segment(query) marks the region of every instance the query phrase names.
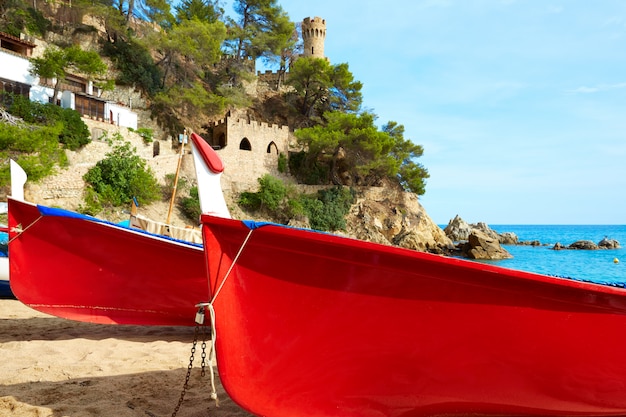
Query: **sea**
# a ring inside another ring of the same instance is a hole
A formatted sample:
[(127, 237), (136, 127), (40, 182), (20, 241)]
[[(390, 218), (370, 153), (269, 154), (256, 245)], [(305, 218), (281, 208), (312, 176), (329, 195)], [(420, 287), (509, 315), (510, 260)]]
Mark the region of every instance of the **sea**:
[[(488, 225), (497, 233), (512, 232), (516, 234), (520, 242), (527, 241), (540, 241), (542, 246), (512, 245), (502, 245), (514, 258), (494, 261), (480, 261), (503, 267), (592, 282), (616, 285), (626, 284), (626, 225)], [(619, 241), (621, 247), (617, 249), (577, 250), (553, 250), (554, 244), (559, 243), (565, 246), (580, 240), (587, 240), (598, 244), (604, 237)]]

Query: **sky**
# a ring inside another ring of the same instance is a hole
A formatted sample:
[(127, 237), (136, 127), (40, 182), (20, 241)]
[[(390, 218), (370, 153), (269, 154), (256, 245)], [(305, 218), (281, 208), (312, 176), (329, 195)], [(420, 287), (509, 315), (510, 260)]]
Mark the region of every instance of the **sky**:
[[(405, 138), (424, 147), (424, 155), (418, 160), (429, 172), (425, 194), (419, 198), (429, 216), (438, 224), (445, 225), (457, 215), (470, 223), (485, 222), (491, 225), (514, 224), (626, 224), (626, 0), (390, 0), (277, 0), (294, 23), (316, 15), (326, 20), (325, 54), (332, 64), (347, 63), (356, 80), (363, 82), (363, 108), (376, 114), (379, 127), (393, 120), (405, 126)], [(225, 6), (227, 16), (233, 14), (229, 1)]]

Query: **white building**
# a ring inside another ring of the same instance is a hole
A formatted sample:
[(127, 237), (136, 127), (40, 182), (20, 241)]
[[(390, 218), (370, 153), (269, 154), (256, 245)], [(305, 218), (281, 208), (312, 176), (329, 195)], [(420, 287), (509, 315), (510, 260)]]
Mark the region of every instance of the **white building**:
[[(0, 91), (6, 91), (27, 96), (32, 101), (43, 103), (53, 102), (55, 79), (49, 80), (41, 80), (29, 73), (30, 64), (29, 59), (36, 44), (0, 31)], [(137, 129), (137, 114), (127, 107), (101, 99), (94, 94), (94, 87), (91, 81), (75, 76), (69, 76), (60, 83), (60, 92), (55, 101), (64, 108), (70, 108), (78, 111), (82, 116), (124, 127)]]

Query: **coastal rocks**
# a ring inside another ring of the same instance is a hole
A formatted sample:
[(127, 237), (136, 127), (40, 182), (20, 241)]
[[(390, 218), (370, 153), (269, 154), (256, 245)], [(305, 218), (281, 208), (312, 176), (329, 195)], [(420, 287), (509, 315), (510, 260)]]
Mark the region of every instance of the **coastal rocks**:
[(515, 245), (519, 244), (519, 239), (517, 235), (515, 233), (511, 232), (504, 232), (499, 235), (499, 240), (500, 244), (509, 245)]
[(513, 233), (508, 233), (500, 235), (483, 222), (475, 224), (469, 224), (462, 219), (458, 214), (449, 223), (443, 231), (452, 241), (459, 242), (457, 246), (463, 256), (471, 259), (482, 260), (489, 260), (508, 259), (513, 256), (500, 245), (502, 244), (517, 244), (518, 240), (517, 236)]
[(587, 250), (610, 249), (619, 249), (620, 245), (617, 240), (605, 238), (597, 244), (591, 241), (587, 240), (580, 240), (573, 243), (568, 246), (565, 246), (558, 242), (554, 245), (552, 249), (557, 250), (571, 249), (578, 250)]
[(543, 244), (538, 240), (533, 240), (529, 241), (523, 241), (516, 243), (520, 245), (531, 246), (545, 246), (547, 245)]
[(464, 241), (468, 239), (470, 234), (472, 231), (472, 227), (466, 222), (457, 214), (448, 224), (444, 230), (444, 233), (453, 241)]
[(507, 232), (499, 234), (482, 221), (475, 224), (469, 224), (458, 215), (456, 215), (454, 219), (451, 220), (444, 230), (444, 232), (452, 241), (459, 242), (467, 241), (473, 232), (478, 231), (483, 233), (492, 239), (496, 240), (501, 244), (512, 245), (519, 244), (519, 240), (516, 234), (512, 232)]
[(610, 239), (605, 237), (598, 243), (598, 247), (600, 248), (607, 249), (619, 249), (620, 245), (618, 241), (614, 239)]
[(463, 254), (470, 259), (481, 260), (495, 260), (512, 258), (512, 255), (501, 246), (497, 237), (495, 238), (480, 230), (473, 230), (468, 237), (468, 241), (463, 245), (462, 250)]
[(419, 202), (416, 195), (390, 185), (384, 187), (370, 187), (358, 188), (357, 199), (346, 219), (346, 235), (359, 239), (389, 245), (394, 245), (414, 250), (433, 253), (443, 254), (451, 252), (454, 248), (452, 241), (447, 237), (443, 231), (428, 215)]
[(570, 250), (571, 249), (590, 250), (594, 250), (598, 249), (598, 244), (597, 246), (594, 242), (587, 240), (581, 240), (573, 243), (569, 245)]

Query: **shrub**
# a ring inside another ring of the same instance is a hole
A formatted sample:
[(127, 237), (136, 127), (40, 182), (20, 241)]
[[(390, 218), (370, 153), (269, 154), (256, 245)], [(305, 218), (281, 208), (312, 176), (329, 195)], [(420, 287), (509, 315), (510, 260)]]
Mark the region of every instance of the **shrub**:
[(37, 181), (53, 173), (57, 166), (65, 167), (69, 164), (64, 150), (59, 145), (58, 139), (61, 129), (61, 125), (38, 127), (40, 128), (24, 128), (0, 123), (0, 185), (10, 185), (10, 168), (9, 159), (14, 159), (24, 170), (31, 181)]
[(191, 220), (198, 222), (202, 211), (201, 210), (198, 191), (198, 187), (191, 187), (188, 197), (182, 197), (180, 200), (180, 206), (181, 210), (185, 216)]
[(130, 143), (125, 142), (116, 146), (107, 155), (85, 174), (84, 179), (93, 189), (102, 203), (117, 206), (129, 204), (134, 196), (140, 204), (148, 204), (159, 199), (160, 195), (160, 187), (151, 169), (146, 166), (146, 162), (134, 153), (135, 149), (131, 149)]
[(339, 186), (321, 190), (315, 195), (297, 194), (278, 179), (269, 175), (265, 175), (259, 179), (260, 188), (258, 192), (244, 192), (240, 194), (239, 205), (247, 210), (256, 211), (262, 211), (269, 215), (278, 222), (287, 222), (293, 218), (304, 215), (308, 217), (310, 226), (317, 230), (328, 231), (343, 230), (346, 226), (345, 217), (354, 201), (354, 193), (351, 189)]
[(305, 211), (308, 216), (310, 225), (313, 229), (325, 231), (329, 231), (344, 230), (346, 226), (345, 216), (347, 215), (354, 200), (354, 194), (353, 190), (343, 187), (338, 186), (326, 189), (319, 190), (316, 197), (308, 196), (302, 196), (301, 200)]
[(92, 187), (87, 187), (84, 192), (83, 198), (85, 205), (80, 204), (77, 210), (78, 212), (89, 215), (94, 216), (101, 212), (103, 209), (99, 196)]
[(91, 141), (89, 129), (82, 120), (79, 113), (75, 110), (62, 108), (52, 104), (43, 104), (38, 102), (30, 101), (27, 97), (5, 93), (2, 98), (2, 101), (7, 104), (9, 113), (17, 117), (22, 118), (25, 122), (35, 124), (41, 124), (49, 126), (61, 124), (61, 131), (57, 136), (57, 140), (71, 150), (75, 150), (87, 144)]
[(329, 182), (330, 174), (329, 165), (315, 161), (307, 161), (307, 153), (303, 151), (291, 153), (288, 162), (288, 166), (291, 174), (295, 176), (299, 181), (305, 184), (313, 185), (328, 184)]

